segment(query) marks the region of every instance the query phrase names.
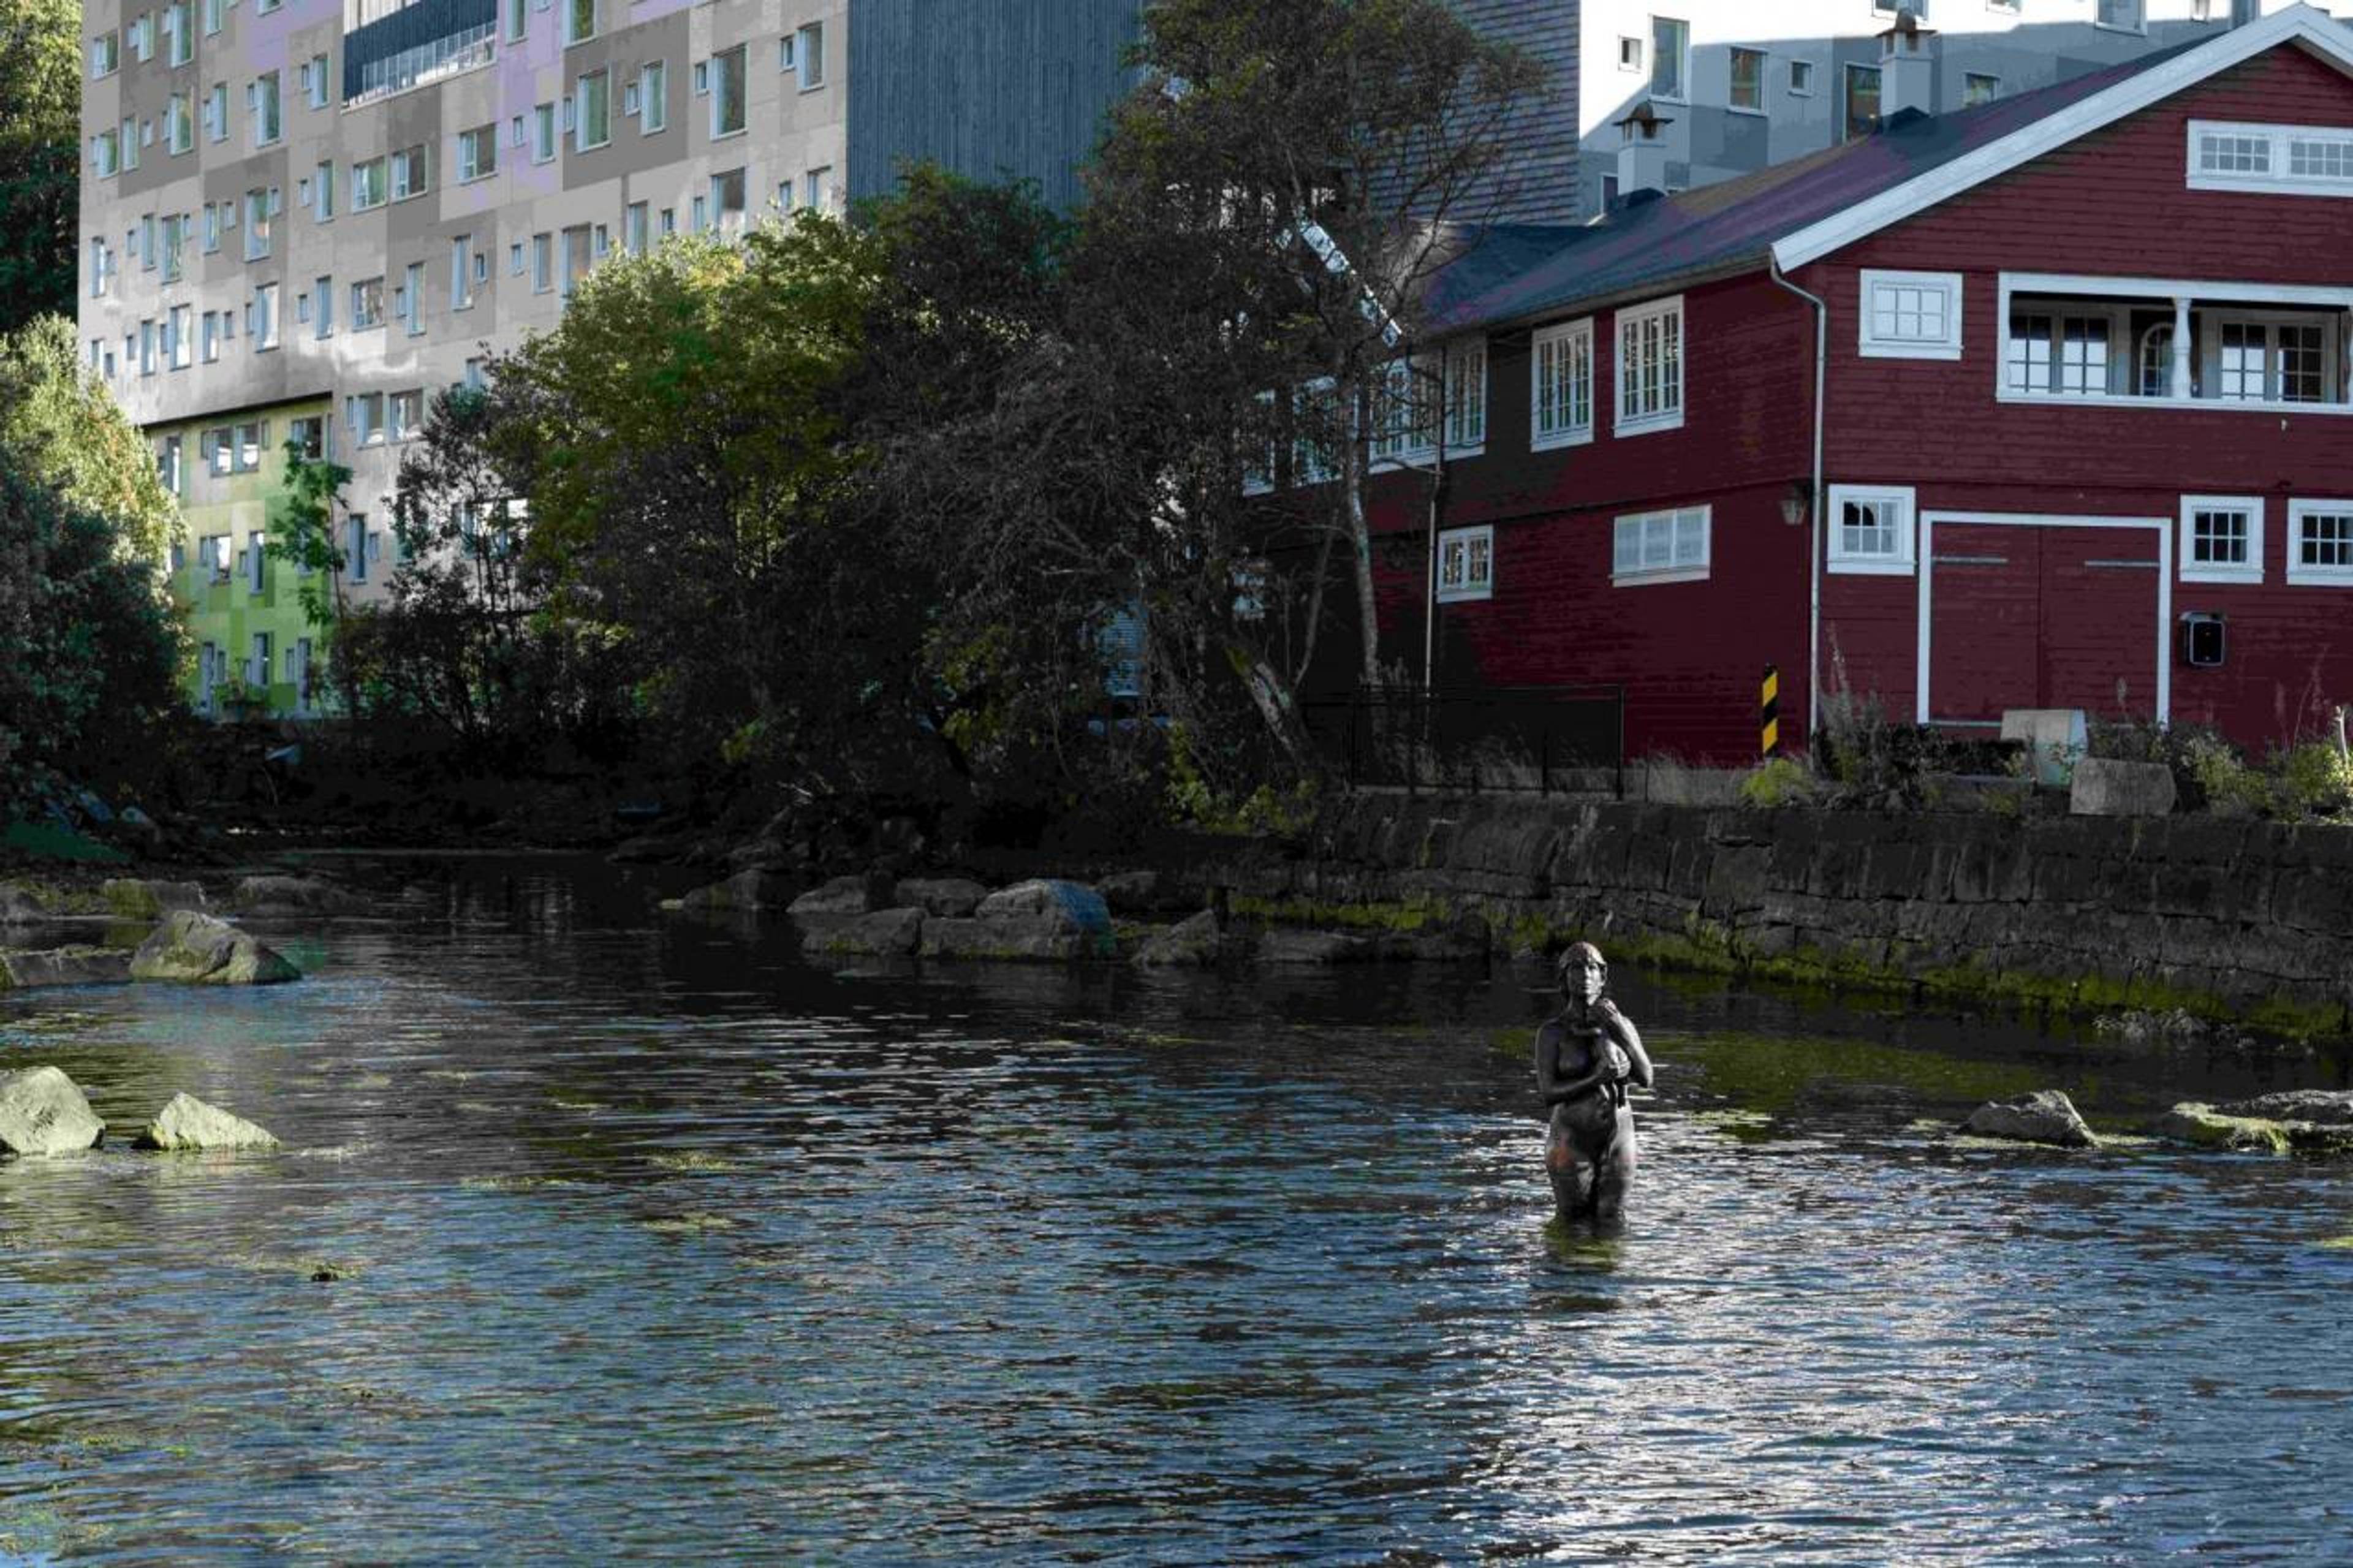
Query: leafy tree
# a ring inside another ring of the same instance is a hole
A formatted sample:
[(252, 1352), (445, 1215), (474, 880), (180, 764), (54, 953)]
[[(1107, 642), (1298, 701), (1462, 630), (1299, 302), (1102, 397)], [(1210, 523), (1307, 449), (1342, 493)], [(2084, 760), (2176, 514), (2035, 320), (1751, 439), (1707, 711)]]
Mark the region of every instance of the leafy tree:
[(72, 319), (44, 315), (0, 341), (0, 438), (10, 442), (37, 480), (58, 489), (67, 500), (113, 521), (119, 552), (152, 564), (163, 561), (179, 529), (177, 505), (161, 481), (149, 441), (123, 412), (104, 383), (79, 357)]
[(287, 466), (284, 490), (273, 500), (265, 554), (298, 569), (298, 596), (309, 623), (319, 632), (345, 715), (356, 718), (361, 710), (354, 670), (341, 644), (351, 619), (343, 575), (348, 555), (335, 539), (334, 509), (344, 504), (343, 490), (353, 476), (349, 468), (308, 454), (301, 442), (290, 439), (284, 444)]
[(0, 234), (8, 237), (0, 249), (0, 331), (11, 331), (45, 314), (71, 316), (75, 308), (76, 251), (81, 67), (81, 8), (77, 0), (10, 0), (0, 11)]

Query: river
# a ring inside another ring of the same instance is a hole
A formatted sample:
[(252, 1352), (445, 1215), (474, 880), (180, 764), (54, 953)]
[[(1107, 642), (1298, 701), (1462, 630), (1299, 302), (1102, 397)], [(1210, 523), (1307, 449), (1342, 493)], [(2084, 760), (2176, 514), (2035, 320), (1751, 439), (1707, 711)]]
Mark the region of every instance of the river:
[[(1661, 1065), (1630, 1223), (1614, 1237), (1550, 1231), (1526, 1046), (1542, 973), (1427, 967), (1227, 977), (994, 966), (827, 970), (796, 958), (784, 929), (658, 915), (659, 881), (571, 860), (329, 861), (383, 891), (382, 917), (279, 934), (308, 979), (269, 990), (88, 989), (0, 995), (0, 1066), (56, 1062), (82, 1084), (119, 1140), (90, 1155), (0, 1166), (0, 1559), (17, 1562), (1072, 1561), (2113, 1562), (2197, 1551), (2238, 1560), (2353, 1558), (2353, 1169), (2127, 1144), (2086, 1156), (1956, 1142), (1949, 1126), (1986, 1095), (2056, 1084), (2108, 1126), (2172, 1100), (2346, 1080), (2341, 1056), (2118, 1044), (2084, 1035), (1615, 974)], [(126, 1135), (177, 1089), (263, 1121), (288, 1147), (259, 1158), (139, 1155)]]

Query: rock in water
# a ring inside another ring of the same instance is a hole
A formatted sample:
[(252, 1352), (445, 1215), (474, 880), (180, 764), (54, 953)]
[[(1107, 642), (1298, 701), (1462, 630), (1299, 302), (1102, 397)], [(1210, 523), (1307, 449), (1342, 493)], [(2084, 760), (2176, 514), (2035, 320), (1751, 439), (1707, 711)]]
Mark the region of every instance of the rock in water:
[(227, 984), (284, 983), (301, 978), (300, 972), (283, 957), (246, 932), (196, 910), (179, 910), (168, 915), (133, 954), (129, 973), (133, 980)]
[(120, 949), (79, 946), (41, 951), (10, 951), (0, 953), (0, 968), (9, 987), (126, 984), (130, 978), (128, 969), (130, 955)]
[(1227, 950), (1226, 935), (1214, 910), (1204, 910), (1145, 940), (1132, 962), (1142, 967), (1211, 966), (1219, 963)]
[(195, 883), (132, 879), (111, 879), (104, 882), (100, 892), (111, 911), (130, 920), (153, 920), (174, 910), (205, 908), (206, 900), (201, 887)]
[(280, 1141), (259, 1125), (179, 1092), (133, 1140), (134, 1148), (161, 1151), (210, 1151), (278, 1148)]
[(982, 884), (966, 879), (904, 879), (896, 885), (894, 899), (896, 905), (921, 909), (927, 915), (960, 919), (970, 918), (988, 891)]
[(868, 874), (838, 877), (792, 900), (787, 911), (794, 916), (831, 916), (869, 914), (890, 906), (894, 883), (889, 877)]
[(1972, 1113), (1963, 1130), (1977, 1135), (2077, 1148), (2094, 1147), (2098, 1142), (2063, 1091), (2038, 1090), (2010, 1100), (1988, 1102)]
[(2159, 1136), (2205, 1148), (2280, 1154), (2289, 1153), (2291, 1145), (2285, 1126), (2270, 1119), (2225, 1115), (2202, 1102), (2176, 1103), (2151, 1129)]
[(102, 1137), (104, 1123), (93, 1113), (81, 1091), (62, 1070), (48, 1065), (0, 1075), (0, 1152), (16, 1156), (56, 1154), (88, 1150)]
[(365, 912), (366, 901), (341, 888), (314, 878), (282, 876), (253, 876), (241, 879), (233, 900), (237, 908), (248, 913), (338, 915)]
[(740, 911), (755, 911), (776, 908), (788, 901), (795, 885), (789, 878), (757, 868), (742, 871), (725, 880), (691, 890), (679, 902), (686, 910)]
[(2353, 1125), (2353, 1090), (2312, 1089), (2278, 1090), (2243, 1100), (2216, 1106), (2214, 1110), (2224, 1116), (2306, 1122), (2337, 1126)]

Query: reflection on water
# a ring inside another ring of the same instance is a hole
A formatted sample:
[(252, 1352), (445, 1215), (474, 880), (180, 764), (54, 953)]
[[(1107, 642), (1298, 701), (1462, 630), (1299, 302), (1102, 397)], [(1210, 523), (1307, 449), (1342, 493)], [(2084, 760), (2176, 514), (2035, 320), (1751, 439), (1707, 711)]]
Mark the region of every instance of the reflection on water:
[(1239, 980), (984, 967), (841, 977), (802, 966), (776, 928), (656, 922), (649, 889), (553, 862), (383, 868), (386, 915), (317, 937), (303, 985), (240, 995), (137, 988), (0, 997), (0, 1052), (64, 1065), (120, 1128), (182, 1089), (269, 1125), (289, 1152), (243, 1161), (98, 1154), (0, 1169), (0, 1555), (127, 1563), (204, 1555), (428, 1561), (547, 1558), (1585, 1558), (1910, 1560), (2353, 1551), (2353, 1383), (2340, 1300), (2353, 1279), (2353, 1178), (2327, 1167), (2136, 1149), (2088, 1157), (1960, 1145), (1939, 1131), (1985, 1093), (2056, 1082), (2115, 1118), (2169, 1099), (2341, 1078), (2341, 1062), (2140, 1052), (1959, 1020), (1855, 1014), (1616, 977), (1662, 1064), (1631, 1218), (1619, 1235), (1551, 1227), (1525, 1049), (1531, 975), (1430, 971)]

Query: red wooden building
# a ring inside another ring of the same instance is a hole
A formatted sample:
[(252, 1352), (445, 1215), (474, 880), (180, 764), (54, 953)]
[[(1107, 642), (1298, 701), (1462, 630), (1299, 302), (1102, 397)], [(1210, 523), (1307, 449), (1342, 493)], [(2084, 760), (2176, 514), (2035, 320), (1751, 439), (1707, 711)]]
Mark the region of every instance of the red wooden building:
[(1434, 338), (1445, 341), (1448, 457), (1434, 584), (1425, 564), (1435, 431), (1376, 443), (1395, 466), (1373, 482), (1384, 634), (1391, 648), (1421, 648), (1425, 605), (1435, 603), (1440, 681), (1624, 684), (1628, 750), (1730, 763), (1755, 757), (1759, 672), (1780, 670), (1783, 743), (1803, 744), (1826, 689), (1875, 694), (1888, 715), (1993, 732), (2004, 709), (2061, 707), (2214, 725), (2256, 750), (2312, 731), (2353, 688), (2353, 31), (2302, 5), (2184, 48), (1947, 117), (1900, 114), (1870, 137), (1729, 184), (1636, 203), (1588, 228), (1499, 233), (1458, 261), (1432, 293)]

